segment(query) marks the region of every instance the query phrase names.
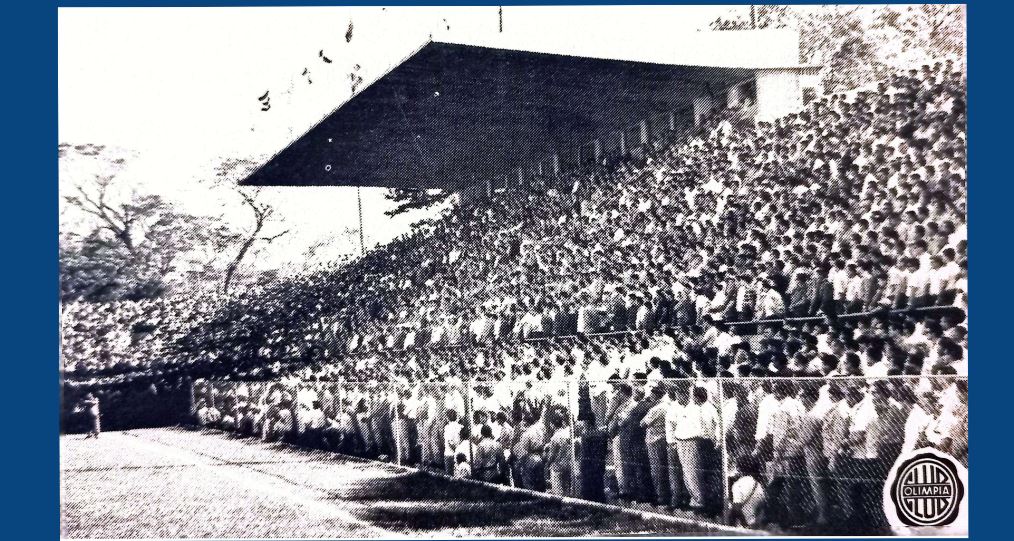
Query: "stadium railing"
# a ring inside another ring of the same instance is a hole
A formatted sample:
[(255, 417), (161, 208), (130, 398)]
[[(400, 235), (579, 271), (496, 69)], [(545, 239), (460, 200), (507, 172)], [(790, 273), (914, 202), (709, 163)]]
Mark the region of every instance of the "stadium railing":
[[(816, 532), (859, 535), (888, 533), (881, 497), (890, 467), (902, 452), (930, 446), (945, 450), (967, 465), (967, 378), (951, 376), (897, 376), (822, 378), (734, 378), (589, 381), (585, 380), (401, 382), (194, 382), (189, 415), (194, 423), (268, 441), (279, 441), (460, 476), (467, 462), (469, 479), (696, 519), (725, 522), (733, 507), (733, 485), (745, 475), (755, 477), (764, 502), (761, 523), (748, 525), (778, 532)], [(694, 404), (693, 412), (680, 417), (672, 403)], [(484, 431), (498, 439), (500, 447), (482, 438)]]

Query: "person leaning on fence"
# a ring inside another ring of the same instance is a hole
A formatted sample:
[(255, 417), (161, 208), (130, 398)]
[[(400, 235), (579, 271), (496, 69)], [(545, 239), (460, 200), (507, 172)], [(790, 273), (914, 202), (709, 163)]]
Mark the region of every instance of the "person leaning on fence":
[(621, 424), (625, 417), (636, 404), (633, 398), (633, 391), (629, 383), (617, 381), (615, 383), (615, 392), (606, 415), (607, 426), (607, 432), (610, 438), (610, 444), (609, 449), (616, 489), (616, 495), (621, 499), (628, 499), (631, 495), (631, 488), (628, 477), (631, 472), (629, 456), (631, 449), (624, 448), (620, 433)]
[(903, 441), (905, 419), (903, 413), (890, 399), (890, 390), (886, 382), (879, 381), (867, 389), (867, 398), (857, 406), (849, 430), (849, 446), (852, 457), (850, 467), (842, 472), (852, 479), (850, 493), (855, 499), (856, 504), (855, 513), (850, 524), (856, 527), (863, 533), (876, 533), (887, 532), (889, 527), (882, 504), (882, 494), (888, 471), (900, 452)]
[(412, 421), (407, 410), (407, 405), (405, 401), (400, 400), (393, 405), (392, 430), (394, 445), (394, 463), (401, 465), (405, 465), (410, 463), (412, 455)]
[[(958, 380), (951, 385), (943, 387), (943, 383), (936, 386), (943, 388), (930, 400), (933, 416), (925, 430), (924, 443), (951, 455), (967, 466), (968, 443), (967, 420), (967, 380)], [(953, 399), (947, 392), (954, 389)]]
[[(650, 469), (645, 438), (645, 429), (641, 426), (641, 422), (649, 410), (657, 404), (658, 400), (650, 393), (646, 393), (644, 386), (638, 385), (633, 396), (634, 404), (620, 421), (619, 435), (622, 447), (628, 450), (628, 462), (629, 470), (626, 476), (630, 485), (629, 494), (634, 501), (641, 502), (647, 502), (652, 499), (651, 492)], [(634, 379), (643, 379), (645, 375), (637, 373)]]
[(639, 423), (644, 430), (644, 437), (649, 467), (649, 473), (653, 489), (653, 500), (656, 506), (667, 506), (670, 501), (667, 456), (667, 446), (665, 436), (665, 412), (669, 404), (663, 381), (658, 381), (650, 386), (650, 397), (644, 400), (652, 404)]
[(771, 442), (771, 460), (769, 466), (769, 474), (771, 481), (769, 488), (769, 500), (773, 503), (769, 508), (769, 520), (785, 528), (794, 528), (803, 524), (803, 515), (800, 503), (804, 501), (807, 487), (805, 481), (800, 473), (806, 471), (799, 442), (800, 432), (805, 411), (804, 406), (796, 396), (798, 390), (792, 381), (775, 381), (773, 387), (773, 395), (778, 402), (769, 419), (768, 436)]
[(353, 411), (351, 399), (345, 395), (340, 402), (341, 406), (334, 420), (330, 422), (325, 432), (332, 443), (332, 448), (341, 453), (355, 455), (361, 452), (362, 444), (357, 418)]
[(255, 421), (252, 407), (246, 403), (242, 403), (238, 406), (237, 415), (236, 433), (242, 436), (247, 436), (253, 433), (253, 426)]
[(669, 403), (665, 416), (667, 451), (668, 475), (670, 486), (670, 508), (679, 509), (687, 508), (691, 503), (691, 493), (689, 489), (689, 477), (696, 475), (696, 471), (689, 471), (685, 468), (692, 462), (690, 458), (697, 457), (697, 450), (696, 442), (685, 437), (684, 431), (693, 428), (683, 422), (687, 416), (685, 410), (689, 407), (690, 399), (689, 383), (683, 380), (669, 384)]
[(210, 401), (206, 401), (198, 410), (196, 415), (198, 424), (205, 427), (216, 427), (221, 419), (221, 412), (210, 403)]
[(318, 448), (325, 448), (325, 444), (323, 430), (327, 424), (327, 420), (321, 408), (321, 404), (319, 400), (315, 400), (311, 405), (311, 409), (301, 412), (298, 418), (301, 428), (299, 432), (299, 441), (308, 446)]
[(826, 412), (826, 407), (820, 404), (820, 388), (816, 382), (805, 382), (799, 395), (800, 400), (805, 410), (805, 414), (802, 420), (798, 442), (800, 446), (805, 467), (805, 474), (813, 504), (813, 512), (811, 521), (814, 525), (823, 526), (827, 524), (828, 518), (827, 493), (825, 482), (827, 475), (827, 467), (822, 447), (823, 442), (822, 433)]
[(587, 381), (583, 380), (578, 384), (577, 419), (574, 448), (577, 471), (574, 476), (576, 484), (573, 491), (576, 497), (590, 501), (605, 502), (605, 475), (608, 444), (608, 436), (598, 425), (596, 421), (590, 389)]

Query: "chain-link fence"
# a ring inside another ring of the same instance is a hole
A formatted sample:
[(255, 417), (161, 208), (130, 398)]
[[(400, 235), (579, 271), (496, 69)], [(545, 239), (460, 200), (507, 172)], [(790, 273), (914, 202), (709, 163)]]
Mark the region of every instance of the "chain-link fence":
[(498, 382), (469, 381), (374, 383), (195, 382), (191, 413), (196, 423), (270, 441), (281, 441), (488, 482), (581, 499), (777, 531), (852, 534), (888, 533), (882, 493), (890, 468), (901, 454), (925, 447), (940, 449), (967, 465), (967, 379), (947, 375), (882, 378), (738, 378), (627, 380), (518, 379)]

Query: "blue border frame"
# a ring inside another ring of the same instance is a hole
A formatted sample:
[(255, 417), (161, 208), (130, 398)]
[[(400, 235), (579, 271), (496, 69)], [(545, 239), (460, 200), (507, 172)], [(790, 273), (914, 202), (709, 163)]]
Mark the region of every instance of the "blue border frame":
[[(9, 156), (15, 158), (7, 173), (6, 208), (3, 215), (6, 246), (3, 282), (11, 292), (4, 313), (6, 381), (5, 449), (8, 478), (6, 485), (9, 518), (3, 532), (9, 538), (59, 538), (58, 402), (59, 398), (58, 348), (57, 177), (57, 7), (83, 6), (245, 6), (334, 5), (318, 1), (163, 1), (42, 0), (6, 6), (2, 41), (6, 65), (3, 93), (6, 116), (13, 121), (5, 133), (16, 144)], [(1009, 471), (1008, 448), (1000, 443), (1011, 424), (1003, 415), (1013, 408), (1001, 399), (1010, 388), (1000, 377), (987, 377), (986, 364), (991, 374), (1008, 361), (1009, 348), (1002, 348), (1005, 307), (1010, 298), (1003, 246), (1012, 245), (1000, 218), (1012, 201), (1008, 172), (1001, 167), (1009, 137), (1010, 98), (1000, 101), (1014, 88), (1003, 80), (1009, 65), (1009, 39), (1014, 21), (1010, 3), (976, 1), (968, 3), (970, 231), (974, 258), (971, 270), (974, 286), (971, 316), (977, 320), (971, 339), (975, 357), (972, 395), (972, 438), (980, 443), (972, 454), (970, 476), (972, 538), (999, 538), (1012, 530), (1000, 521), (1010, 510), (1006, 488), (999, 483)], [(434, 2), (396, 0), (385, 2), (348, 2), (344, 5), (456, 5), (715, 4), (711, 2), (605, 2), (600, 0), (541, 2)]]

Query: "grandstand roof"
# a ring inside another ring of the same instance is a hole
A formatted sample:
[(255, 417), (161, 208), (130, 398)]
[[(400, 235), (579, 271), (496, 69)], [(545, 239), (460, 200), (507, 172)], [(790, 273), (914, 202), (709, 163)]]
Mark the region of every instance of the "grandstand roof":
[(708, 66), (667, 63), (689, 58), (668, 50), (637, 51), (619, 46), (599, 47), (575, 57), (565, 46), (546, 42), (533, 47), (530, 39), (525, 41), (527, 50), (519, 50), (520, 44), (430, 42), (349, 100), (243, 180), (245, 185), (307, 186), (336, 185), (424, 188), (456, 188), (513, 172), (521, 165), (537, 163), (559, 150), (567, 150), (625, 128), (644, 117), (646, 111), (661, 112), (690, 107), (691, 98), (702, 91), (717, 90), (748, 77), (752, 69), (786, 65), (785, 58), (771, 57), (733, 66)]

